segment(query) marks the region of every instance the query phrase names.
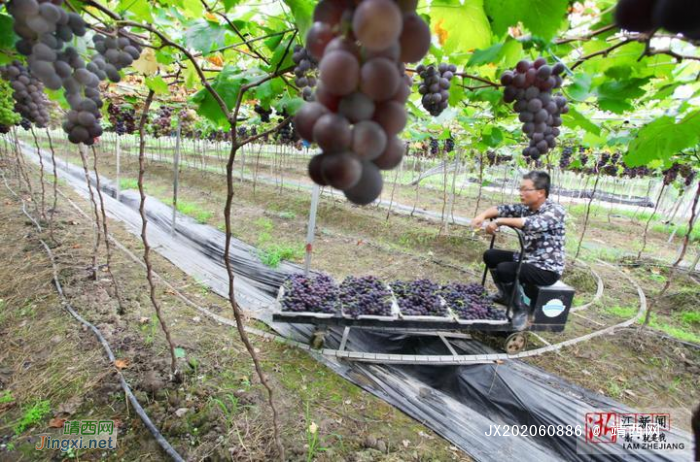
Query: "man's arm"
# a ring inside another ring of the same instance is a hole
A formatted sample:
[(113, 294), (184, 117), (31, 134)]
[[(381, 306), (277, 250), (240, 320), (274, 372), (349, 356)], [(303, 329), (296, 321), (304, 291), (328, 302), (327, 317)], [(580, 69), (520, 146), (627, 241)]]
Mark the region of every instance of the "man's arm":
[(472, 226), (475, 228), (481, 228), (485, 220), (494, 218), (498, 217), (498, 210), (497, 206), (492, 206), (480, 214), (475, 217), (472, 221)]

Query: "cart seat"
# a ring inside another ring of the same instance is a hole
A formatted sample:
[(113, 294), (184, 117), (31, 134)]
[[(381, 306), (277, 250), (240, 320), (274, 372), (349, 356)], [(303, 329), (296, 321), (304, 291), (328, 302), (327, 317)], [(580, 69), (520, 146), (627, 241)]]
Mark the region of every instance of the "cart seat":
[(532, 323), (552, 327), (548, 330), (562, 331), (567, 320), (569, 311), (572, 305), (575, 292), (573, 288), (559, 280), (554, 284), (547, 286), (540, 286), (532, 285), (526, 288), (526, 295), (531, 299), (530, 304), (534, 318)]

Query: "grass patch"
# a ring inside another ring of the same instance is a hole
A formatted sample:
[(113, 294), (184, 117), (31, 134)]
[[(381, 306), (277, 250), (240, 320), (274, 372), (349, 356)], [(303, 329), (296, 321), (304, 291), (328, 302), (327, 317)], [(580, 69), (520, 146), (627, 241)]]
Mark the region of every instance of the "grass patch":
[(213, 215), (211, 211), (203, 210), (199, 205), (189, 202), (180, 200), (177, 204), (177, 210), (181, 213), (191, 217), (195, 219), (198, 223), (202, 224), (206, 224)]
[(6, 390), (0, 394), (0, 404), (5, 404), (10, 403), (14, 401), (11, 390)]
[(681, 314), (681, 321), (682, 323), (691, 325), (694, 324), (698, 326), (700, 326), (700, 312), (687, 312)]
[(681, 327), (673, 326), (658, 321), (652, 312), (652, 318), (650, 321), (649, 326), (657, 330), (659, 330), (667, 334), (672, 337), (685, 341), (693, 343), (700, 344), (700, 335), (688, 331)]
[(120, 190), (127, 190), (132, 189), (137, 190), (138, 188), (138, 179), (122, 178), (124, 179), (120, 179), (119, 183), (120, 187)]
[(295, 261), (300, 260), (304, 255), (304, 251), (303, 246), (282, 244), (272, 244), (259, 251), (259, 257), (263, 264), (271, 268), (278, 268), (282, 260)]
[(614, 306), (610, 306), (605, 308), (604, 310), (607, 314), (618, 317), (625, 318), (631, 318), (637, 313), (638, 309), (635, 307), (625, 307), (616, 305)]
[(51, 406), (49, 400), (41, 400), (36, 402), (29, 408), (24, 411), (20, 420), (13, 428), (15, 434), (19, 435), (27, 429), (32, 427), (41, 422), (45, 416), (49, 415)]
[[(651, 225), (651, 230), (658, 233), (670, 235), (673, 233), (675, 228), (677, 228), (676, 236), (674, 237), (680, 238), (684, 238), (688, 231), (688, 227), (687, 223), (677, 226), (671, 226), (658, 222)], [(690, 235), (690, 242), (700, 242), (700, 227), (696, 226), (695, 225)]]

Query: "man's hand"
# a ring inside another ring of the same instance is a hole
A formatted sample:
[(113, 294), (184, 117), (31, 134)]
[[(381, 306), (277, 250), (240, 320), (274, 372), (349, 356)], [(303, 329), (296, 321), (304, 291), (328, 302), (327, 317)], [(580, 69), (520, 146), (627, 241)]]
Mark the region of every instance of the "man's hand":
[(483, 215), (479, 215), (472, 219), (472, 227), (475, 228), (482, 228), (485, 219)]
[(495, 220), (491, 222), (486, 226), (486, 232), (489, 234), (494, 235), (498, 230), (499, 226), (496, 222)]

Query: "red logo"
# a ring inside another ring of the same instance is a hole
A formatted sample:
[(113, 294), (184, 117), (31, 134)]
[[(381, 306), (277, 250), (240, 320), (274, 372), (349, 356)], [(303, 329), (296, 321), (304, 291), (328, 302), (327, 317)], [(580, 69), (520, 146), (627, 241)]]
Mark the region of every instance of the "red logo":
[(595, 444), (613, 444), (617, 442), (618, 415), (613, 412), (597, 412), (586, 414), (586, 423), (585, 427), (586, 433), (586, 441)]

